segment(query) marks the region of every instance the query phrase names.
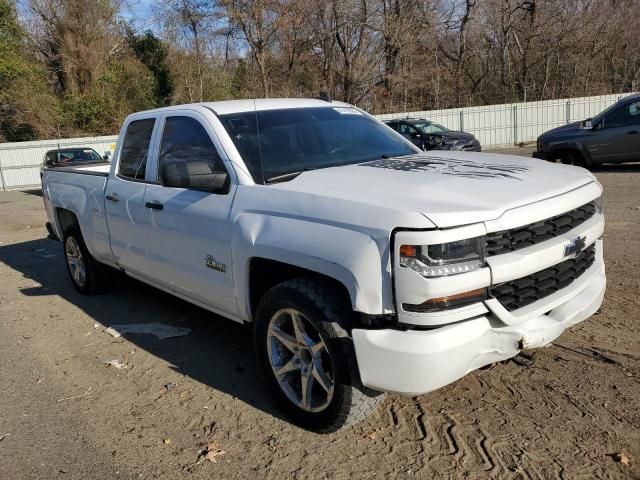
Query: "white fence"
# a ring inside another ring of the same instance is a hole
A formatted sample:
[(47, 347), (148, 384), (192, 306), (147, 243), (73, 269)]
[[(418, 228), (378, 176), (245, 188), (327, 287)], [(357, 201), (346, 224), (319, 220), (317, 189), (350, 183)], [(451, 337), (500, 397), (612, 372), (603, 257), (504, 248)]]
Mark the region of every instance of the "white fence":
[(34, 187), (40, 185), (39, 171), (47, 151), (60, 148), (77, 147), (94, 148), (101, 156), (107, 151), (113, 152), (117, 136), (107, 136), (103, 137), (92, 137), (21, 142), (7, 143), (0, 143), (0, 189), (4, 190)]
[(520, 103), (504, 104), (430, 111), (418, 111), (379, 115), (375, 116), (382, 121), (400, 117), (418, 117), (428, 119), (454, 130), (460, 130), (474, 134), (480, 142), (483, 148), (509, 146), (535, 141), (540, 134), (552, 128), (568, 123), (592, 117), (630, 93)]
[[(538, 135), (549, 129), (571, 122), (594, 116), (629, 93), (533, 102), (505, 104), (442, 110), (409, 112), (376, 115), (381, 120), (407, 116), (427, 118), (455, 130), (461, 130), (474, 134), (480, 142), (483, 148), (515, 145), (535, 141)], [(113, 152), (117, 136), (109, 136), (10, 143), (0, 143), (0, 188), (4, 190), (36, 186), (40, 184), (39, 169), (47, 150), (65, 147), (86, 147), (93, 148), (100, 154), (109, 151)]]

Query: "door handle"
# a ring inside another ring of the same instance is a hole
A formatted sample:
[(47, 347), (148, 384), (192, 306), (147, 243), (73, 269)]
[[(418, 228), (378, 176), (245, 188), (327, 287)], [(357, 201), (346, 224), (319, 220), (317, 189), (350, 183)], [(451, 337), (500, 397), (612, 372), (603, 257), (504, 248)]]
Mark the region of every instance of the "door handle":
[(106, 194), (105, 197), (106, 199), (114, 202), (118, 202), (119, 200), (117, 193)]
[(630, 130), (632, 131), (628, 131), (627, 134), (631, 135), (633, 134), (637, 134), (640, 132), (637, 130)]
[(145, 205), (148, 209), (149, 208), (157, 210), (163, 210), (164, 206), (160, 203), (156, 201), (152, 201), (154, 202), (146, 202)]

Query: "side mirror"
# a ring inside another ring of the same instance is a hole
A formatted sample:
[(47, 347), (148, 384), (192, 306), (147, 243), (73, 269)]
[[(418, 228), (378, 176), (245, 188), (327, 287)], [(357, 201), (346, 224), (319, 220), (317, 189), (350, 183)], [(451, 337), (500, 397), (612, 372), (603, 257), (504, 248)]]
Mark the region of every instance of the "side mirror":
[(105, 151), (103, 157), (101, 157), (105, 160), (108, 160), (111, 154), (111, 152), (109, 151)]
[(594, 126), (591, 118), (588, 118), (582, 122), (582, 128), (586, 130), (590, 130), (594, 128)]
[(421, 134), (417, 132), (414, 132), (410, 134), (411, 138), (416, 139), (418, 139), (422, 138)]
[(212, 171), (211, 166), (207, 161), (194, 161), (190, 162), (178, 161), (164, 163), (161, 167), (160, 176), (163, 185), (169, 187), (200, 190), (215, 193), (227, 193), (229, 185), (229, 174), (225, 171)]

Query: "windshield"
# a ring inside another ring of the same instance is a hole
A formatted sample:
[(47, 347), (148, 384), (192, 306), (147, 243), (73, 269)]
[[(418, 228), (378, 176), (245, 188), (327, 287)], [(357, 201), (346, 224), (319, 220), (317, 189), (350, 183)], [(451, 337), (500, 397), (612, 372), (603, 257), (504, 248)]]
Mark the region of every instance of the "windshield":
[(248, 168), (256, 183), (265, 183), (287, 174), (327, 167), (365, 162), (383, 157), (393, 157), (417, 153), (414, 148), (383, 125), (373, 120), (356, 109), (348, 107), (321, 107), (317, 108), (302, 108), (244, 112), (219, 116), (221, 120)]
[(424, 121), (426, 122), (417, 122), (413, 123), (414, 126), (426, 134), (441, 133), (449, 131), (446, 127), (432, 122)]

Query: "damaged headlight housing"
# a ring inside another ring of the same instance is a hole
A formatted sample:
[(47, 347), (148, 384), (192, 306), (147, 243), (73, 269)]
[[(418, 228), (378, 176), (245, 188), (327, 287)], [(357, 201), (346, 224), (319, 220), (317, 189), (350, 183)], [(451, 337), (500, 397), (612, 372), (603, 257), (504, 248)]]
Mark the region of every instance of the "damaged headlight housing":
[(402, 267), (410, 268), (424, 277), (439, 277), (471, 272), (484, 267), (485, 263), (485, 237), (476, 237), (453, 242), (430, 245), (401, 245), (400, 250), (400, 263)]

